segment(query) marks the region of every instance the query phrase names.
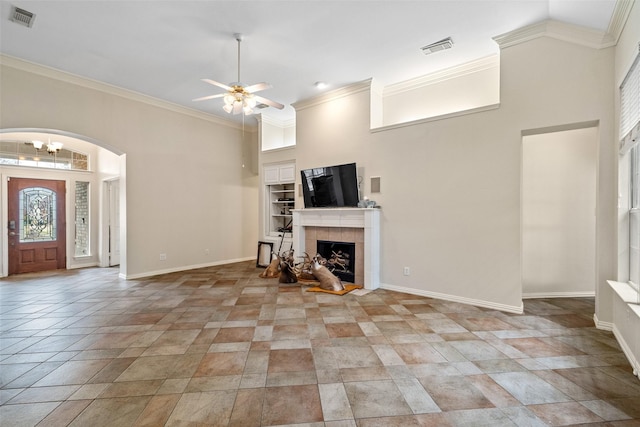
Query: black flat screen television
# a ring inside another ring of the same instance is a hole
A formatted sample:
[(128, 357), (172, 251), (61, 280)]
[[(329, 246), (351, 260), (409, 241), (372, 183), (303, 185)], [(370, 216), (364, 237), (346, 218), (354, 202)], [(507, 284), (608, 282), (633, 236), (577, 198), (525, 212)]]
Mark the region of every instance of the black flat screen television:
[(357, 207), (359, 199), (356, 166), (354, 163), (340, 165), (301, 170), (302, 184), (305, 208), (318, 207)]

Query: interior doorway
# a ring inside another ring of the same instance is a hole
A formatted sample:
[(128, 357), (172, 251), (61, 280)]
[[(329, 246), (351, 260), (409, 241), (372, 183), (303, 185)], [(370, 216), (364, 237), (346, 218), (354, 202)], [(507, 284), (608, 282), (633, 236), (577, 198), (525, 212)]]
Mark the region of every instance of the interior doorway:
[(107, 223), (108, 225), (108, 248), (109, 266), (115, 266), (120, 264), (120, 195), (119, 180), (112, 180), (105, 183), (106, 189), (108, 208), (107, 207), (108, 217)]
[(534, 134), (523, 137), (522, 166), (522, 281), (524, 297), (537, 297), (590, 296), (595, 295), (596, 274), (596, 187), (598, 127), (583, 128)]
[(8, 275), (60, 269), (66, 268), (66, 236), (65, 181), (24, 178), (10, 178), (8, 182), (8, 225)]

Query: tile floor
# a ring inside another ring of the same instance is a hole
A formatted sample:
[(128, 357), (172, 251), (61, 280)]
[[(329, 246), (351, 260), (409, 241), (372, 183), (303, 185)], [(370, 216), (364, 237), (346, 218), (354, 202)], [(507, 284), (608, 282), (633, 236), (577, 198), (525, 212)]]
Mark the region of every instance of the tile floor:
[(1, 280), (0, 422), (2, 426), (327, 426), (554, 426), (569, 425), (640, 426), (640, 385), (611, 333), (593, 328), (594, 300), (587, 298), (525, 300), (525, 315), (517, 315), (379, 289), (364, 296), (339, 296), (309, 292), (301, 285), (279, 285), (276, 279), (260, 279), (253, 263), (247, 262), (135, 280), (119, 280), (116, 269), (93, 269), (26, 275)]

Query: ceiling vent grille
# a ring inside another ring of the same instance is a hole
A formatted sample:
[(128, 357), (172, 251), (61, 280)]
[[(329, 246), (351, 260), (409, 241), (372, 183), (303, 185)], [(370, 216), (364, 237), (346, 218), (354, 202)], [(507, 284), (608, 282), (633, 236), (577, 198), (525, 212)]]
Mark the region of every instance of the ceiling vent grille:
[(32, 27), (35, 18), (35, 14), (20, 8), (14, 6), (11, 16), (11, 21), (12, 21), (30, 28)]
[(453, 47), (453, 41), (451, 37), (449, 37), (434, 43), (428, 45), (421, 48), (424, 54), (427, 55), (444, 50), (449, 49)]

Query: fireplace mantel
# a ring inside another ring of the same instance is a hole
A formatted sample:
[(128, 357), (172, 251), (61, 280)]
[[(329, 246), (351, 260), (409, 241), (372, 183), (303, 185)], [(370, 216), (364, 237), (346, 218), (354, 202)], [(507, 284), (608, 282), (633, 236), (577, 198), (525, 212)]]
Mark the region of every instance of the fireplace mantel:
[(351, 228), (361, 228), (364, 232), (364, 289), (377, 289), (380, 284), (380, 209), (374, 208), (307, 208), (292, 210), (293, 218), (293, 248), (298, 255), (305, 252), (306, 239), (305, 232), (305, 227), (328, 227)]

